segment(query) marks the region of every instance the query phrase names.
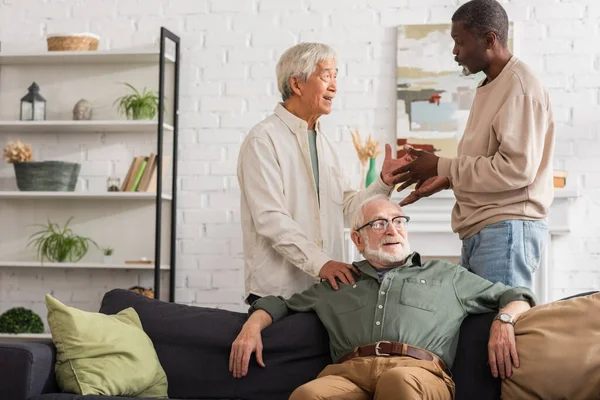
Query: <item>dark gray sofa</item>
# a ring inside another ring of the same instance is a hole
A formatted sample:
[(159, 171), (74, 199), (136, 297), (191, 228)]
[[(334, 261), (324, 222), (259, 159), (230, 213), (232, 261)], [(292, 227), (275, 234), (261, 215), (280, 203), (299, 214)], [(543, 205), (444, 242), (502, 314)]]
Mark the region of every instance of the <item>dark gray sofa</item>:
[[(168, 378), (170, 399), (285, 400), (296, 387), (314, 378), (330, 360), (327, 334), (317, 317), (310, 313), (293, 314), (263, 331), (265, 369), (261, 368), (252, 360), (248, 375), (242, 379), (233, 379), (228, 371), (229, 348), (247, 318), (246, 314), (214, 309), (174, 304), (150, 299), (125, 290), (112, 290), (104, 296), (100, 312), (111, 315), (131, 306), (138, 312), (144, 329), (152, 340)], [(55, 350), (51, 343), (0, 343), (0, 400), (115, 400), (124, 398), (96, 396), (81, 396), (59, 392), (53, 374)], [(500, 400), (500, 381), (491, 376), (487, 362), (487, 341), (493, 313), (467, 317), (462, 324), (456, 360), (452, 370), (457, 400)]]

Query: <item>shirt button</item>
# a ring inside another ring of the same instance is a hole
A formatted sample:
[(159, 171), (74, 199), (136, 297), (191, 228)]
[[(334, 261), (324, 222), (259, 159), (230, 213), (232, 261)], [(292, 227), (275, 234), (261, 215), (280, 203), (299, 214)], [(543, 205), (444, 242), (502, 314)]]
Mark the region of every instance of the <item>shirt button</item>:
[(426, 282), (426, 280), (422, 279), (421, 278), (420, 283), (425, 284)]
[(381, 324), (380, 321), (377, 321), (376, 324), (378, 326)]
[(381, 291), (380, 294), (385, 295), (385, 292), (383, 291)]
[(381, 305), (379, 305), (378, 308), (381, 309), (384, 307)]

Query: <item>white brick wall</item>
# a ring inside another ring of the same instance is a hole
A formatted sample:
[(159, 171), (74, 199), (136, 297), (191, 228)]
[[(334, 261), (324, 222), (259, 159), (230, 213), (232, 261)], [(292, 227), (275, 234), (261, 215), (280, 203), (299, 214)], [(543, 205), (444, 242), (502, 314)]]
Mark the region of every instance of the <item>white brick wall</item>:
[[(289, 46), (302, 41), (314, 40), (331, 44), (340, 52), (340, 92), (333, 114), (323, 119), (333, 139), (344, 143), (340, 146), (345, 166), (358, 173), (359, 169), (348, 136), (349, 126), (375, 132), (383, 142), (394, 142), (395, 104), (394, 100), (395, 24), (447, 22), (454, 9), (465, 0), (102, 0), (0, 0), (0, 38), (3, 50), (44, 49), (43, 34), (56, 30), (94, 31), (102, 37), (101, 48), (123, 48), (156, 41), (160, 24), (170, 27), (182, 36), (181, 131), (180, 195), (177, 296), (180, 302), (242, 310), (243, 265), (239, 224), (239, 191), (235, 177), (236, 156), (246, 131), (273, 109), (278, 98), (273, 70), (278, 56)], [(555, 166), (569, 170), (568, 185), (580, 185), (582, 195), (573, 209), (574, 232), (558, 240), (553, 255), (558, 270), (551, 285), (553, 298), (600, 287), (600, 175), (598, 163), (600, 112), (600, 7), (597, 0), (504, 0), (510, 18), (522, 25), (521, 57), (533, 67), (550, 90), (557, 120), (557, 145)], [(11, 270), (0, 271), (0, 311), (17, 304), (32, 304), (50, 290), (92, 310), (104, 290), (129, 282), (151, 284), (149, 277), (112, 272), (104, 274), (75, 271), (26, 272)], [(86, 154), (88, 176), (104, 176), (108, 165), (100, 161), (115, 156), (98, 147)], [(44, 312), (36, 302), (36, 310)]]

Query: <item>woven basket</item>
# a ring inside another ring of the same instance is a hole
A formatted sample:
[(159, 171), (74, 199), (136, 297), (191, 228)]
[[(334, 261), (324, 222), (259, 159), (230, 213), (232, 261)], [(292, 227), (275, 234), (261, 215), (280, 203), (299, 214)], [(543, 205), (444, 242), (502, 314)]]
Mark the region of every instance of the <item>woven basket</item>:
[(47, 45), (48, 51), (78, 51), (97, 50), (99, 43), (99, 37), (92, 34), (67, 34), (63, 35), (52, 35), (47, 37)]
[(41, 162), (21, 162), (13, 164), (15, 172), (17, 187), (22, 191), (74, 191), (81, 166), (80, 164), (60, 161), (45, 161)]

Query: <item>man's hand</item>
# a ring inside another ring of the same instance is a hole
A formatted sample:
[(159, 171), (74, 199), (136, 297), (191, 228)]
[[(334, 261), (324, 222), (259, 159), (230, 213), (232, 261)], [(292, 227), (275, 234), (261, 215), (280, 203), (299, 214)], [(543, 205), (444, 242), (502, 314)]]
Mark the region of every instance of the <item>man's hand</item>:
[(403, 166), (406, 165), (414, 159), (407, 154), (403, 157), (399, 159), (392, 158), (392, 149), (390, 145), (386, 143), (385, 150), (385, 157), (384, 162), (382, 168), (381, 175), (382, 179), (386, 185), (390, 186), (394, 186), (402, 181), (402, 174), (394, 174), (394, 171)]
[(361, 275), (357, 268), (350, 264), (349, 264), (348, 264), (331, 260), (324, 264), (319, 273), (320, 278), (329, 280), (330, 283), (334, 290), (338, 290), (339, 287), (336, 281), (336, 278), (340, 280), (342, 283), (349, 284), (354, 284), (355, 280), (352, 274), (353, 271), (357, 276)]
[(513, 325), (496, 320), (492, 323), (488, 345), (488, 360), (491, 370), (492, 375), (497, 378), (499, 374), (502, 379), (512, 376), (512, 364), (515, 368), (519, 368), (519, 361), (517, 351)]
[[(424, 197), (428, 197), (435, 193), (445, 189), (448, 189), (450, 185), (450, 180), (446, 177), (435, 176), (437, 177), (430, 178), (425, 181), (419, 181), (414, 189), (405, 199), (400, 202), (400, 206), (405, 206), (413, 203)], [(405, 183), (397, 189), (401, 191), (408, 187), (407, 183)]]
[(262, 356), (263, 347), (261, 333), (264, 328), (272, 323), (272, 319), (270, 315), (263, 310), (256, 310), (250, 317), (243, 327), (236, 339), (232, 344), (229, 363), (229, 372), (233, 373), (234, 378), (240, 378), (246, 376), (248, 369), (250, 359), (253, 352), (256, 352), (256, 358), (257, 362), (261, 367), (265, 367)]
[(425, 181), (428, 179), (438, 175), (437, 170), (439, 157), (432, 153), (421, 150), (417, 150), (409, 146), (405, 146), (407, 153), (406, 157), (410, 157), (413, 159), (409, 163), (396, 169), (391, 174), (398, 177), (398, 182), (405, 182), (405, 188), (420, 181)]

